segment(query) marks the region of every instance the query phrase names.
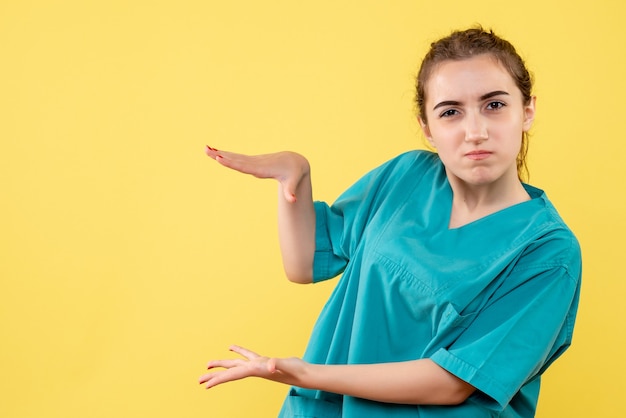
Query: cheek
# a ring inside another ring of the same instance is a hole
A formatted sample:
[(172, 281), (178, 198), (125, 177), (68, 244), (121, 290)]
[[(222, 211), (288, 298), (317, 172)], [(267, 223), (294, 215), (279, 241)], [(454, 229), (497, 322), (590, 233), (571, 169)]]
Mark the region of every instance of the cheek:
[(449, 123), (447, 126), (442, 126), (438, 124), (430, 128), (430, 137), (427, 137), (431, 143), (439, 149), (444, 148), (450, 148), (456, 146), (464, 140), (465, 135), (462, 129)]
[(505, 141), (514, 143), (521, 140), (523, 132), (523, 122), (515, 117), (492, 124), (489, 128), (489, 133), (493, 138), (497, 138), (502, 141)]

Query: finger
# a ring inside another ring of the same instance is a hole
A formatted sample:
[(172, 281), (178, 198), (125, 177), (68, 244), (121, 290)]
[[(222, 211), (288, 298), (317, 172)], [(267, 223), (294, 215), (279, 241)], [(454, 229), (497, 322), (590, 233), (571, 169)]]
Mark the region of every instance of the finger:
[(216, 149), (208, 145), (206, 145), (204, 150), (206, 154), (210, 157), (214, 159), (219, 155), (219, 151)]
[(203, 374), (205, 375), (200, 376), (199, 380), (199, 384), (207, 383), (212, 386), (215, 386), (216, 384), (223, 383), (227, 380), (223, 377), (224, 371), (220, 372), (214, 372)]
[(290, 203), (296, 203), (297, 199), (295, 192), (297, 185), (293, 180), (289, 179), (278, 179), (283, 196), (286, 201)]
[(250, 156), (234, 153), (207, 149), (206, 153), (216, 161), (222, 165), (228, 168), (245, 174), (249, 174), (259, 178), (267, 178), (272, 176), (267, 174), (267, 170), (264, 166), (262, 158), (259, 156)]
[(267, 368), (270, 373), (276, 373), (277, 369), (277, 359), (275, 358), (270, 358), (267, 363)]
[(208, 389), (215, 386), (223, 383), (230, 382), (246, 378), (252, 376), (252, 375), (248, 369), (241, 367), (229, 369), (226, 370), (213, 372), (202, 375), (199, 379), (200, 384), (206, 383), (206, 388)]
[(297, 200), (296, 194), (290, 189), (286, 187), (283, 187), (283, 195), (285, 200), (290, 203), (295, 203)]
[(232, 381), (241, 379), (241, 377), (235, 378), (230, 378), (221, 374), (219, 374), (215, 373), (214, 375), (210, 376), (209, 375), (207, 379), (200, 379), (199, 384), (205, 384), (205, 389), (209, 389), (223, 383), (230, 382)]
[(291, 176), (287, 177), (278, 179), (281, 185), (283, 194), (286, 201), (290, 203), (295, 203), (297, 200), (296, 193), (295, 193), (299, 186), (300, 181), (302, 180), (302, 176)]
[(256, 353), (243, 347), (237, 346), (238, 345), (233, 345), (228, 349), (231, 351), (239, 354), (245, 357), (249, 360), (251, 360), (259, 357), (260, 356)]
[(206, 145), (204, 149), (206, 155), (218, 161), (226, 159), (234, 161), (241, 160), (249, 157), (242, 154), (232, 153), (234, 152), (221, 151), (208, 145)]
[(205, 374), (201, 376), (200, 376), (199, 380), (199, 384), (202, 384), (208, 382), (212, 378), (215, 373), (211, 373), (209, 374)]
[(220, 368), (226, 368), (226, 369), (242, 365), (244, 361), (240, 359), (225, 359), (223, 360), (214, 360), (210, 361), (207, 365), (207, 369)]

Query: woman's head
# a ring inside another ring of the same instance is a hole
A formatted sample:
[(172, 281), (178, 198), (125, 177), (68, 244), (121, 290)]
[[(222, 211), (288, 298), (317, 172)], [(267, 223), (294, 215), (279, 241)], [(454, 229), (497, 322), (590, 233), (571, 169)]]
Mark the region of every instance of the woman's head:
[[(418, 109), (418, 116), (424, 124), (428, 123), (425, 105), (426, 101), (427, 86), (429, 81), (439, 65), (447, 61), (459, 61), (482, 55), (488, 55), (505, 68), (512, 78), (515, 84), (520, 91), (524, 105), (528, 105), (532, 99), (532, 77), (525, 65), (523, 60), (516, 51), (512, 44), (494, 34), (491, 30), (487, 31), (480, 27), (477, 27), (462, 31), (456, 31), (444, 38), (432, 43), (430, 49), (423, 60), (417, 78), (416, 101)], [(525, 159), (528, 147), (528, 135), (523, 131), (521, 145), (517, 160), (518, 175), (522, 178), (527, 172)]]

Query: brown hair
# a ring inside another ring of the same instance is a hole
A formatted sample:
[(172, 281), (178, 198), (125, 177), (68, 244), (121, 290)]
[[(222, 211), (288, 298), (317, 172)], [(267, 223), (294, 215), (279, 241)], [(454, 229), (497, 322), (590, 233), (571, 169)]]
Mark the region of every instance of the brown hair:
[[(479, 55), (486, 54), (490, 55), (508, 71), (522, 94), (524, 105), (530, 104), (532, 97), (531, 93), (533, 82), (532, 76), (528, 70), (523, 60), (519, 55), (512, 44), (494, 34), (492, 30), (486, 31), (481, 26), (461, 31), (454, 31), (448, 36), (432, 43), (428, 52), (422, 62), (416, 81), (416, 100), (418, 111), (418, 116), (427, 123), (425, 108), (425, 86), (436, 67), (444, 61), (453, 60), (463, 60)], [(528, 149), (528, 134), (523, 131), (521, 147), (517, 157), (517, 169), (520, 179), (527, 177), (528, 173), (526, 162), (526, 157)]]

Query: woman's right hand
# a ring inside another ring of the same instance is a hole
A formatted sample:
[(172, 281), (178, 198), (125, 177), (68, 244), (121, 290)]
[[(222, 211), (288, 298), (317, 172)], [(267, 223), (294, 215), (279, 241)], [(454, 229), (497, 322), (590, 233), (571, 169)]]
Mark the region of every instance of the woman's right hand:
[(260, 178), (269, 178), (277, 180), (282, 187), (283, 195), (286, 201), (292, 203), (296, 201), (296, 192), (302, 180), (310, 175), (310, 166), (308, 160), (303, 156), (297, 153), (288, 151), (253, 156), (218, 150), (212, 147), (206, 146), (205, 151), (207, 155), (222, 165), (231, 169)]
[(309, 161), (300, 154), (288, 151), (252, 156), (218, 150), (207, 146), (205, 150), (206, 154), (222, 165), (231, 169), (260, 178), (270, 178), (279, 181), (278, 208), (278, 229), (281, 252), (286, 275), (290, 281), (298, 283), (310, 283), (313, 277), (312, 271), (315, 249), (315, 212), (312, 196), (312, 191)]

